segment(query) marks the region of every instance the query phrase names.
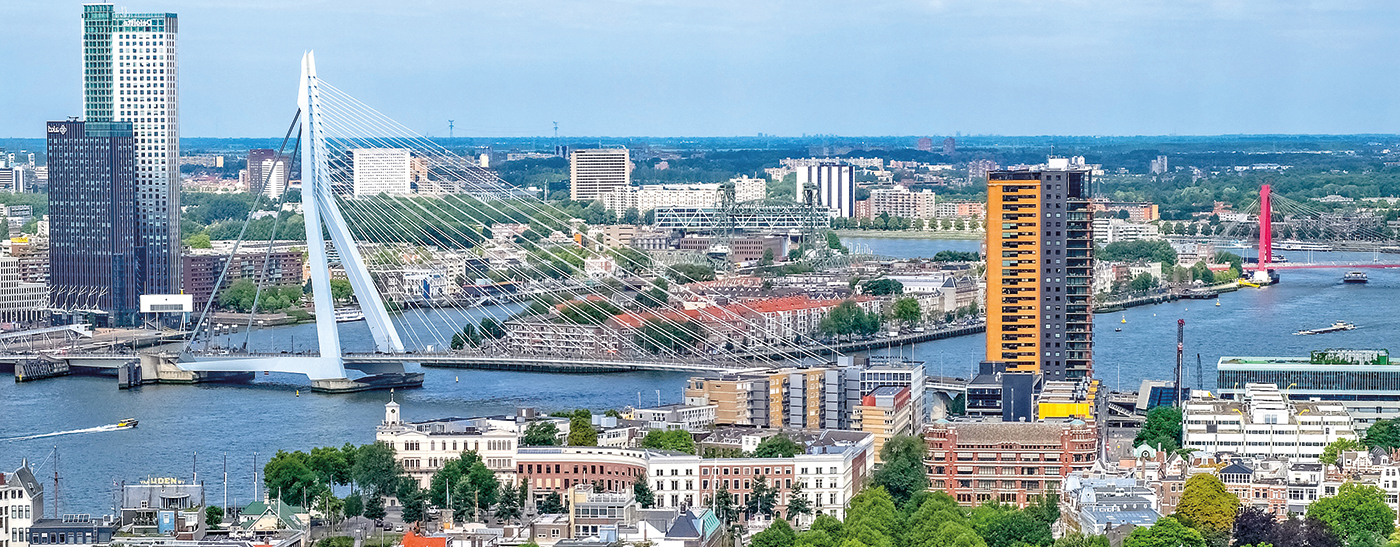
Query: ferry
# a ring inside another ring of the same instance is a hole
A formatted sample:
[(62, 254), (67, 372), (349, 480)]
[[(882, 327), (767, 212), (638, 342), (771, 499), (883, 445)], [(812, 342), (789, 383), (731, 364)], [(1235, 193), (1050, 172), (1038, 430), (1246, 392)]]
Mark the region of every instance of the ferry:
[(1349, 284), (1364, 284), (1368, 282), (1368, 277), (1366, 273), (1361, 271), (1350, 271), (1344, 274), (1342, 281)]
[(134, 419), (126, 419), (119, 421), (115, 426), (120, 429), (124, 429), (135, 428), (138, 424), (138, 420)]
[(1308, 335), (1323, 334), (1335, 332), (1354, 330), (1357, 327), (1353, 324), (1340, 321), (1336, 321), (1332, 326), (1317, 329), (1301, 330), (1294, 333), (1294, 335)]
[(335, 310), (335, 318), (336, 322), (353, 322), (366, 319), (363, 313), (359, 308), (343, 308)]
[(1333, 250), (1331, 246), (1319, 243), (1311, 243), (1294, 240), (1285, 240), (1273, 244), (1275, 250), (1292, 251), (1316, 251), (1329, 252)]

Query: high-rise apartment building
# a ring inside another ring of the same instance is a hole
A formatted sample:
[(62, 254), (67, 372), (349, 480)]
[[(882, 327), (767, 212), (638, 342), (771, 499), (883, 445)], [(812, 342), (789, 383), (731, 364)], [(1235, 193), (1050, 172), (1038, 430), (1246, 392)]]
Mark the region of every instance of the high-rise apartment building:
[(408, 195), (413, 191), (410, 182), (410, 153), (408, 149), (391, 149), (372, 148), (351, 150), (353, 158), (353, 193), (355, 197), (375, 196), (382, 193), (392, 196)]
[(570, 191), (571, 199), (577, 201), (592, 201), (600, 198), (604, 193), (627, 188), (630, 184), (630, 166), (629, 153), (626, 148), (609, 148), (605, 149), (580, 149), (570, 151)]
[(140, 258), (145, 255), (138, 229), (137, 176), (133, 124), (126, 122), (93, 122), (67, 121), (47, 123), (47, 154), (49, 167), (50, 241), (50, 300), (54, 307), (66, 309), (100, 309), (111, 313), (112, 324), (123, 325), (135, 324), (144, 273)]
[(848, 163), (834, 162), (823, 162), (814, 164), (795, 166), (796, 178), (796, 198), (802, 201), (806, 201), (805, 189), (810, 188), (816, 191), (813, 199), (817, 205), (830, 208), (835, 216), (850, 218), (855, 216), (854, 166)]
[(737, 203), (760, 200), (766, 197), (767, 180), (763, 178), (751, 178), (744, 174), (743, 176), (730, 179), (730, 182), (734, 184), (735, 196), (734, 201)]
[(1090, 306), (1093, 242), (1089, 204), (1091, 172), (1082, 165), (1070, 165), (1066, 158), (1051, 158), (1048, 164), (1025, 170), (1001, 170), (988, 172), (987, 239), (987, 315), (986, 360), (1005, 362), (1009, 372), (1038, 372), (1047, 380), (1077, 379), (1090, 376), (1092, 369), (1092, 324)]
[(247, 162), (248, 188), (250, 193), (265, 195), (273, 199), (279, 199), (287, 189), (290, 158), (278, 155), (276, 151), (271, 149), (253, 149), (249, 151)]
[(179, 141), (177, 37), (178, 23), (176, 13), (118, 13), (111, 3), (84, 4), (84, 113), (86, 122), (125, 122), (131, 125), (135, 160), (137, 238), (143, 254), (138, 259), (142, 265), (141, 293), (151, 294), (174, 293), (179, 287)]
[(897, 185), (889, 189), (877, 189), (871, 190), (869, 201), (871, 218), (886, 214), (895, 217), (911, 219), (923, 219), (934, 218), (936, 211), (936, 195), (930, 190), (925, 190), (918, 192), (912, 192), (905, 186)]

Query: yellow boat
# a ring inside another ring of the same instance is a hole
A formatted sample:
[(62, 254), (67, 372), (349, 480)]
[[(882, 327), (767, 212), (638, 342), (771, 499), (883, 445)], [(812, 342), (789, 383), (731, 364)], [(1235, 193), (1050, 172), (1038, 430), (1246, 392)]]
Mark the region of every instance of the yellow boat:
[(120, 421), (116, 424), (117, 428), (135, 428), (138, 424), (138, 420), (134, 419), (125, 419)]
[(1260, 288), (1260, 285), (1252, 282), (1241, 280), (1237, 282), (1241, 285), (1250, 287), (1255, 288)]

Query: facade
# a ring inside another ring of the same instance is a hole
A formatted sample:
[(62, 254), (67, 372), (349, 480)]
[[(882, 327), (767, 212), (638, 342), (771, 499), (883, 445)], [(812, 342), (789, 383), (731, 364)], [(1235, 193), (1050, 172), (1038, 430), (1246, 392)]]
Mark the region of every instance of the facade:
[(693, 432), (701, 432), (714, 425), (717, 418), (717, 405), (710, 404), (700, 405), (670, 404), (653, 408), (642, 408), (634, 409), (632, 415), (633, 419), (640, 421), (648, 422), (651, 429), (669, 430), (682, 429)]
[(874, 442), (875, 463), (880, 463), (879, 454), (886, 441), (897, 435), (913, 435), (915, 425), (914, 408), (911, 402), (909, 387), (886, 386), (877, 388), (863, 397), (861, 405), (857, 407), (857, 412), (860, 417), (859, 430), (872, 434)]
[(755, 262), (763, 260), (767, 253), (771, 252), (773, 261), (786, 261), (789, 241), (786, 237), (774, 236), (766, 236), (764, 237), (753, 237), (737, 238), (730, 241), (730, 251), (729, 259), (734, 262)]
[(8, 256), (0, 256), (0, 321), (15, 322), (39, 321), (46, 317), (45, 309), (48, 305), (48, 288), (46, 284), (24, 282), (21, 277), (20, 259)]
[(248, 192), (264, 195), (275, 200), (280, 198), (287, 189), (290, 165), (290, 158), (278, 155), (276, 151), (269, 149), (253, 149), (249, 151), (247, 160)]
[(10, 474), (0, 473), (0, 543), (7, 547), (27, 547), (29, 543), (29, 531), (33, 523), (43, 518), (43, 487), (30, 470), (26, 460), (18, 470)]
[(116, 11), (111, 3), (84, 4), (84, 113), (86, 122), (126, 122), (132, 130), (136, 189), (135, 195), (138, 246), (143, 251), (139, 294), (166, 294), (176, 292), (178, 285), (178, 256), (180, 237), (179, 108), (177, 46), (178, 20), (174, 13), (125, 13)]
[(138, 187), (132, 124), (127, 122), (88, 122), (67, 121), (47, 123), (47, 154), (50, 171), (50, 248), (49, 252), (51, 305), (65, 309), (98, 309), (111, 313), (113, 322), (120, 325), (135, 324), (138, 311), (138, 297), (145, 285), (149, 255), (139, 229), (137, 193)]
[[(265, 251), (242, 252), (233, 258), (233, 264), (228, 267), (228, 273), (220, 290), (241, 279), (249, 279), (260, 285), (267, 286), (293, 285), (300, 286), (303, 282), (303, 261), (302, 252), (297, 250), (276, 250), (269, 253)], [(181, 258), (182, 293), (192, 295), (197, 307), (201, 307), (217, 291), (215, 286), (230, 258), (229, 254), (209, 249), (190, 249)]]
[(1308, 357), (1221, 357), (1217, 365), (1218, 393), (1223, 400), (1241, 400), (1247, 395), (1243, 387), (1254, 382), (1290, 386), (1284, 395), (1291, 401), (1308, 401), (1331, 402), (1343, 405), (1354, 421), (1359, 432), (1379, 419), (1391, 419), (1400, 415), (1400, 364), (1391, 363), (1387, 350), (1328, 350), (1312, 352)]
[(392, 196), (400, 196), (412, 193), (409, 175), (410, 151), (406, 149), (370, 148), (372, 149), (351, 149), (353, 170), (353, 195), (358, 198), (386, 194)]
[(664, 207), (707, 208), (717, 207), (721, 201), (721, 188), (719, 184), (654, 184), (637, 187), (621, 187), (601, 192), (598, 197), (603, 203), (605, 209), (613, 211), (619, 216), (628, 210), (634, 208), (643, 213)]
[(870, 191), (869, 206), (869, 216), (873, 218), (886, 214), (893, 217), (916, 219), (925, 219), (934, 218), (936, 213), (935, 194), (930, 190), (925, 190), (918, 192), (911, 192), (904, 186), (896, 186), (890, 189), (874, 189)]
[(1328, 444), (1339, 439), (1358, 439), (1350, 416), (1341, 402), (1295, 402), (1286, 400), (1276, 384), (1246, 384), (1243, 400), (1235, 401), (1220, 399), (1194, 398), (1185, 403), (1183, 417), (1184, 422), (1183, 447), (1208, 453), (1228, 452), (1247, 457), (1281, 457), (1304, 462), (1316, 462)]
[(1064, 479), (1060, 505), (1061, 519), (1055, 523), (1060, 535), (1068, 533), (1078, 533), (1086, 535), (1103, 535), (1111, 528), (1124, 524), (1129, 524), (1140, 527), (1150, 526), (1160, 518), (1156, 493), (1141, 480), (1131, 477), (1108, 477), (1088, 473), (1074, 472)]
[(551, 317), (525, 317), (507, 320), (504, 325), (506, 346), (512, 354), (539, 355), (583, 355), (595, 357), (617, 354), (623, 345), (623, 340), (616, 330), (604, 326), (554, 322)]
[(944, 490), (964, 506), (974, 506), (991, 501), (1024, 507), (1048, 493), (1061, 491), (1061, 481), (1073, 472), (1085, 472), (1094, 466), (1099, 444), (1095, 427), (1078, 420), (1059, 422), (952, 422), (941, 420), (924, 428), (924, 437), (929, 448), (926, 465), (929, 471), (930, 488)]
[(631, 169), (628, 150), (624, 148), (610, 148), (606, 149), (578, 149), (570, 151), (570, 198), (575, 201), (592, 201), (602, 198), (605, 193), (629, 187)]
[(763, 178), (751, 178), (746, 175), (739, 177), (733, 178), (729, 181), (734, 185), (734, 202), (743, 202), (761, 200), (766, 197), (767, 180)]
[(986, 209), (982, 204), (977, 202), (957, 201), (938, 201), (935, 206), (935, 217), (940, 218), (983, 218), (986, 214)]
[(909, 388), (910, 423), (922, 424), (925, 407), (923, 363), (864, 358), (858, 363), (854, 358), (842, 356), (835, 367), (778, 370), (773, 372), (733, 375), (716, 378), (695, 377), (688, 382), (683, 394), (687, 405), (715, 405), (715, 424), (774, 428), (856, 430), (862, 429), (859, 407), (865, 402), (862, 397), (885, 387)]
[(1128, 212), (1128, 221), (1140, 223), (1152, 222), (1160, 219), (1158, 206), (1149, 202), (1120, 202), (1099, 199), (1091, 202), (1091, 212), (1097, 212), (1113, 213), (1105, 216), (1114, 216), (1122, 211)]
[(1051, 380), (1079, 379), (1092, 375), (1092, 318), (1089, 307), (1093, 247), (1089, 202), (1091, 175), (1087, 167), (1069, 165), (1065, 158), (1051, 158), (1049, 165), (1022, 171), (995, 171), (988, 173), (987, 288), (987, 360), (1006, 361), (1009, 370), (1036, 372)]
[(829, 208), (835, 217), (851, 218), (855, 216), (855, 197), (854, 166), (848, 163), (822, 161), (794, 167), (796, 174), (796, 196), (799, 201), (809, 202), (804, 191), (809, 188), (815, 192), (811, 203)]
[(1112, 243), (1145, 240), (1151, 240), (1162, 239), (1157, 225), (1127, 221), (1116, 218), (1103, 217), (1092, 220), (1095, 243), (1101, 246)]
[(460, 458), (462, 453), (469, 450), (477, 452), (487, 467), (498, 474), (504, 474), (503, 480), (513, 480), (519, 435), (515, 429), (504, 426), (515, 423), (514, 418), (447, 418), (415, 422), (403, 422), (398, 403), (392, 402), (386, 404), (385, 420), (376, 428), (375, 442), (384, 442), (395, 448), (395, 459), (404, 467), (405, 471), (425, 488), (429, 486), (433, 474), (441, 469), (448, 461)]

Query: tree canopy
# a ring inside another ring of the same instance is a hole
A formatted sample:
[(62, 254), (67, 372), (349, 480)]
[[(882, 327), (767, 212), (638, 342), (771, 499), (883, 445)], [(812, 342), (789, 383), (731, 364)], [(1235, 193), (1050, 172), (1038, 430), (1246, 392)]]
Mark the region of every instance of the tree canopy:
[(1144, 425), (1135, 438), (1133, 446), (1137, 447), (1145, 444), (1158, 449), (1169, 452), (1177, 450), (1180, 446), (1182, 435), (1182, 415), (1181, 410), (1175, 407), (1163, 405), (1153, 408), (1148, 412)]
[(923, 439), (917, 436), (896, 435), (885, 442), (880, 452), (880, 459), (882, 466), (874, 475), (874, 484), (884, 488), (898, 505), (902, 505), (918, 493), (927, 489), (929, 483), (924, 461), (927, 449)]
[(1236, 495), (1228, 491), (1218, 477), (1207, 473), (1198, 473), (1187, 479), (1176, 510), (1176, 517), (1184, 524), (1203, 531), (1228, 532), (1233, 526), (1235, 517), (1239, 511), (1240, 501)]
[(671, 430), (667, 431), (657, 430), (652, 430), (641, 440), (641, 447), (653, 449), (670, 450), (692, 454), (696, 454), (696, 447), (693, 436), (686, 430)]
[(1141, 527), (1134, 529), (1130, 535), (1124, 540), (1123, 547), (1207, 547), (1206, 542), (1200, 532), (1184, 525), (1176, 519), (1170, 516), (1164, 516), (1156, 521), (1151, 527)]
[(780, 434), (782, 433), (763, 439), (755, 449), (753, 456), (757, 458), (790, 458), (797, 454), (803, 453), (804, 449), (801, 445), (785, 434)]
[(1386, 502), (1386, 492), (1373, 485), (1348, 482), (1340, 486), (1335, 496), (1321, 498), (1311, 503), (1307, 510), (1307, 517), (1325, 523), (1330, 530), (1349, 545), (1372, 545), (1383, 543), (1395, 530), (1396, 513)]
[(865, 282), (862, 286), (862, 292), (865, 294), (879, 296), (895, 294), (903, 294), (903, 284), (897, 280), (886, 278), (881, 278)]

